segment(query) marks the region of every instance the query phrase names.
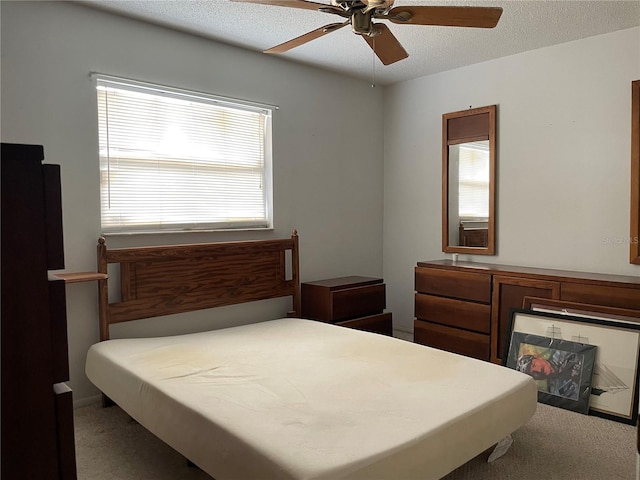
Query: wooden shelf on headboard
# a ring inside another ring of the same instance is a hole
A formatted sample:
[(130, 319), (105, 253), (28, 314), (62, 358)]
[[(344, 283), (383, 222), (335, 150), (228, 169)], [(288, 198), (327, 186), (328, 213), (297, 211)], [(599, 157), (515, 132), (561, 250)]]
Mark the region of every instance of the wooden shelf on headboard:
[(107, 274), (95, 272), (73, 272), (69, 273), (54, 273), (53, 275), (58, 278), (63, 279), (67, 283), (75, 283), (93, 281), (103, 280), (108, 278)]

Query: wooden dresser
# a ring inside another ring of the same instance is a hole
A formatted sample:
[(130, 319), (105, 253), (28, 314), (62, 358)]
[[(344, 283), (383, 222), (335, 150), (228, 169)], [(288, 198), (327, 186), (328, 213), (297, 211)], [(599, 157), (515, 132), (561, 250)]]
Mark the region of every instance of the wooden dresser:
[(599, 274), (469, 262), (454, 262), (450, 260), (418, 262), (415, 268), (415, 306), (414, 337), (415, 342), (497, 363), (502, 361), (504, 346), (512, 308), (522, 308), (524, 296), (557, 299), (573, 302), (640, 310), (640, 277)]
[(369, 277), (355, 276), (349, 276), (302, 283), (301, 288), (302, 317), (336, 324), (347, 327), (388, 335), (392, 335), (392, 313), (383, 313), (386, 306), (386, 289), (382, 279)]
[(60, 169), (58, 165), (43, 164), (44, 154), (42, 146), (9, 144), (3, 143), (1, 151), (1, 253), (2, 257), (1, 300), (1, 381), (2, 396), (1, 415), (1, 477), (7, 479), (76, 479), (72, 392), (65, 383), (69, 378), (65, 291), (65, 281), (49, 275), (48, 270), (64, 269), (61, 200)]

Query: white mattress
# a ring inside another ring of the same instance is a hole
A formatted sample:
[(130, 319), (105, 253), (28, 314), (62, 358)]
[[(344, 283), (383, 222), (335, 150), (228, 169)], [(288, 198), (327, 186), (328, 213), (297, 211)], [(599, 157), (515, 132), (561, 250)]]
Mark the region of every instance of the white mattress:
[(301, 479), (438, 479), (477, 455), (525, 423), (536, 410), (537, 389), (531, 377), (507, 368), (396, 339), (318, 322), (298, 319), (283, 319), (197, 334), (158, 338), (109, 340), (92, 346), (87, 354), (86, 373), (92, 382), (142, 425), (218, 480)]

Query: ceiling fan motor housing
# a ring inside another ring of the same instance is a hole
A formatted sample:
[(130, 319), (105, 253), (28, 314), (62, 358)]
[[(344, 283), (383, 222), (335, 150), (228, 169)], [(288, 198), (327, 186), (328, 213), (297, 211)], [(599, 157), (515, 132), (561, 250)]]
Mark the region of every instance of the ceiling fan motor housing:
[(348, 10), (354, 8), (383, 9), (385, 9), (393, 5), (394, 0), (331, 0), (331, 4), (342, 8)]
[(373, 11), (369, 11), (365, 12), (362, 10), (356, 10), (352, 12), (351, 19), (352, 31), (355, 33), (360, 35), (375, 36), (377, 31), (374, 27), (373, 29), (372, 17)]

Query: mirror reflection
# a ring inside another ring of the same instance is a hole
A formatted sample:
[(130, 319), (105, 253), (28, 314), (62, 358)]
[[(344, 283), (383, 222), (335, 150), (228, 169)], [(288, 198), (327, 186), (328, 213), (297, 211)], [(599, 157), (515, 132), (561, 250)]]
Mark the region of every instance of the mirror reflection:
[(496, 104), (467, 110), (443, 114), (442, 173), (442, 250), (447, 253), (463, 253), (485, 255), (494, 255), (496, 242), (495, 236), (495, 207), (496, 137)]
[(490, 171), (489, 140), (469, 142), (448, 146), (449, 167), (448, 178), (449, 184), (448, 193), (449, 197), (448, 220), (449, 229), (448, 234), (450, 246), (481, 247), (488, 247), (488, 241)]

